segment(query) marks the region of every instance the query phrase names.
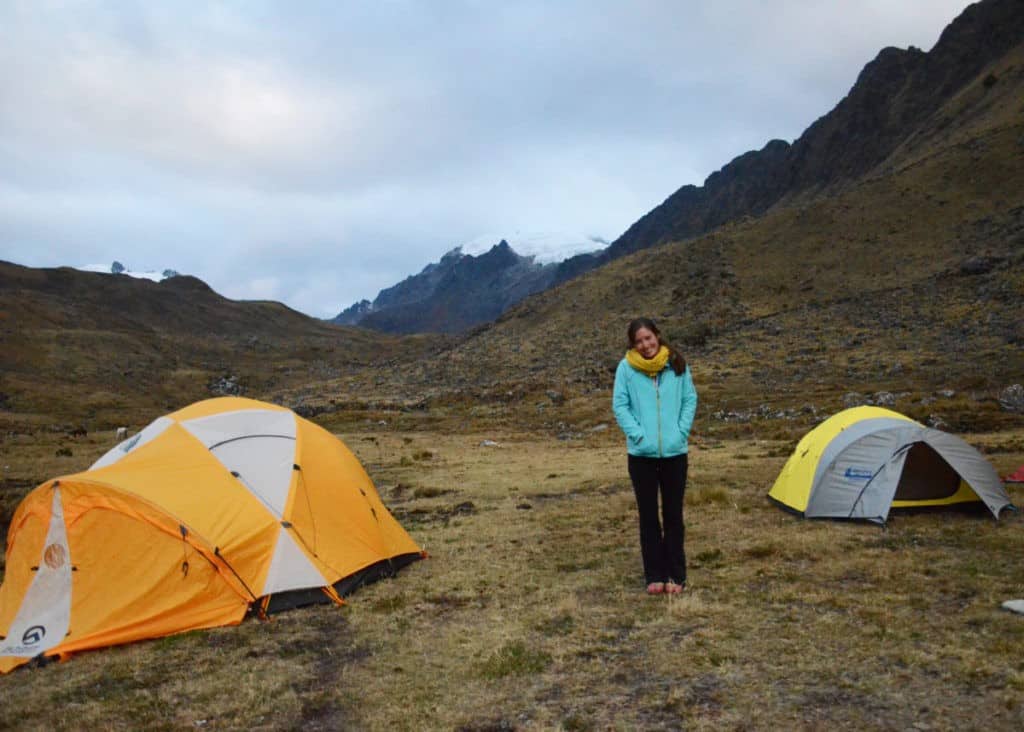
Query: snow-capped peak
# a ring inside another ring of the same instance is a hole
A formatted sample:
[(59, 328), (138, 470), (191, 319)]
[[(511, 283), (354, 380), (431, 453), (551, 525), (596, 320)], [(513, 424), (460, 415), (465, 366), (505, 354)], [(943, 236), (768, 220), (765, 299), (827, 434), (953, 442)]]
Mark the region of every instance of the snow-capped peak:
[(601, 250), (608, 246), (609, 242), (601, 237), (593, 235), (554, 231), (542, 232), (526, 232), (516, 231), (509, 234), (485, 234), (475, 237), (461, 246), (461, 254), (477, 256), (488, 251), (504, 239), (516, 253), (522, 256), (533, 256), (535, 262), (542, 264), (559, 262), (579, 254)]

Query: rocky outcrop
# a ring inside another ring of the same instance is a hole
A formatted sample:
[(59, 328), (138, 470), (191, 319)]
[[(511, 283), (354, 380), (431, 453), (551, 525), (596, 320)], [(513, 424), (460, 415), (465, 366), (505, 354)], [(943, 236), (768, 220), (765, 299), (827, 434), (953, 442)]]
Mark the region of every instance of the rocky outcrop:
[(685, 185), (635, 223), (600, 255), (584, 255), (564, 261), (555, 280), (562, 282), (622, 256), (663, 242), (686, 240), (708, 232), (724, 223), (761, 214), (785, 198), (828, 190), (857, 180), (880, 164), (931, 120), (936, 111), (992, 62), (1024, 39), (1024, 14), (1020, 0), (984, 0), (968, 7), (947, 27), (932, 50), (885, 48), (863, 69), (849, 93), (833, 110), (815, 122), (792, 144), (773, 139), (764, 148), (741, 155), (707, 178), (702, 186)]
[(369, 300), (363, 299), (343, 310), (330, 321), (336, 324), (343, 325), (354, 325), (371, 312), (373, 308), (373, 304)]

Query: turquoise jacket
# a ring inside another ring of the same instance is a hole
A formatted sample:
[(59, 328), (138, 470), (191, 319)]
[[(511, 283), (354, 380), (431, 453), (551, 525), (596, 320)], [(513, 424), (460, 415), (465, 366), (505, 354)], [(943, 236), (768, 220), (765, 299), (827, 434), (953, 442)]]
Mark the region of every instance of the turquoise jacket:
[(674, 457), (688, 452), (688, 439), (697, 406), (697, 395), (689, 367), (680, 376), (668, 365), (654, 378), (634, 369), (623, 359), (617, 367), (613, 393), (613, 409), (615, 417), (627, 440), (628, 454), (643, 457)]

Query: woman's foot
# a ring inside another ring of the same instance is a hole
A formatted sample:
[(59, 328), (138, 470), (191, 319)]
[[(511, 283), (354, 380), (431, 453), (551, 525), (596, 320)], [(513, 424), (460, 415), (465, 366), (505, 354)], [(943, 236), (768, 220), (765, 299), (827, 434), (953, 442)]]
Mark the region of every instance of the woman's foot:
[(685, 588), (685, 582), (681, 583), (677, 583), (673, 581), (667, 581), (664, 586), (663, 591), (668, 594), (678, 594), (682, 593)]
[(647, 594), (651, 595), (655, 595), (662, 594), (665, 590), (665, 583), (661, 582), (652, 582), (647, 585)]

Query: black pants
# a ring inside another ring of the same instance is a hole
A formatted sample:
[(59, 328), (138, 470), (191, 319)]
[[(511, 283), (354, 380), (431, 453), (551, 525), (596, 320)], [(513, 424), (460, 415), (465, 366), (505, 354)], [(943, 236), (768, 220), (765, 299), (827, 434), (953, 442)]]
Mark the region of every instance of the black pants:
[[(683, 503), (687, 477), (688, 461), (687, 454), (666, 458), (655, 458), (628, 456), (628, 471), (633, 484), (639, 513), (640, 540), (644, 572), (647, 583), (671, 581), (681, 584), (686, 582), (686, 565), (684, 547)], [(658, 506), (659, 492), (661, 497), (661, 523), (659, 519)]]

